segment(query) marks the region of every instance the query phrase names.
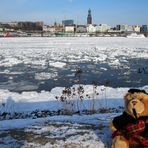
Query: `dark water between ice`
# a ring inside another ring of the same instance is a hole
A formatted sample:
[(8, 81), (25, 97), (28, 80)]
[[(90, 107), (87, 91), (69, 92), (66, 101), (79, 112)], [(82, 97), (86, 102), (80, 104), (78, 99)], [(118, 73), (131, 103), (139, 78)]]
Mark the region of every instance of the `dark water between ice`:
[[(0, 89), (7, 89), (11, 91), (21, 92), (24, 91), (33, 91), (31, 90), (39, 91), (46, 90), (46, 91), (50, 90), (55, 87), (59, 86), (63, 87), (68, 86), (72, 86), (73, 84), (77, 84), (78, 77), (75, 77), (76, 70), (79, 68), (82, 72), (80, 80), (81, 85), (82, 84), (92, 84), (92, 81), (94, 81), (99, 85), (105, 85), (113, 87), (139, 87), (143, 86), (148, 85), (148, 60), (146, 59), (127, 59), (129, 60), (125, 63), (121, 63), (121, 65), (119, 66), (111, 66), (107, 63), (82, 62), (76, 63), (66, 63), (66, 66), (63, 68), (56, 68), (49, 66), (48, 66), (44, 69), (40, 69), (31, 65), (29, 65), (19, 64), (12, 67), (0, 67)], [(35, 74), (38, 73), (43, 73), (41, 72), (53, 73), (53, 75), (56, 71), (57, 75), (58, 76), (43, 80), (39, 80), (35, 79)]]

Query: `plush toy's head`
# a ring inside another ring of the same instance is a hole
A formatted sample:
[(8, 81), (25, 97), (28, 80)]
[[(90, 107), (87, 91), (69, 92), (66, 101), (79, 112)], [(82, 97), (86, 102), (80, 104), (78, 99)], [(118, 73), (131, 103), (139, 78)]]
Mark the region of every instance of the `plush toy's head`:
[(148, 116), (148, 92), (147, 94), (144, 90), (134, 89), (130, 89), (127, 94), (126, 94), (124, 98), (125, 102), (125, 111), (129, 114), (135, 118), (138, 118), (142, 116)]

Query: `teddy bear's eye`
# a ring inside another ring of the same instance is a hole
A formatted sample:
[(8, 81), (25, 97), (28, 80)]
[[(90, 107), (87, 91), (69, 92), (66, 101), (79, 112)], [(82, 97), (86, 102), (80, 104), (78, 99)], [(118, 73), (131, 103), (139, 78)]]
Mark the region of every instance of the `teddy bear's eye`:
[(138, 100), (142, 101), (144, 99), (141, 98)]

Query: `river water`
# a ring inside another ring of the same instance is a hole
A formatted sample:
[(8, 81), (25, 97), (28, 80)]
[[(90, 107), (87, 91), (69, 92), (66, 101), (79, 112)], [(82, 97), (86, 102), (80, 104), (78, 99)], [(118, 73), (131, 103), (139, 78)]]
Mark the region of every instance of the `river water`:
[[(6, 39), (0, 39), (0, 89), (7, 89), (11, 91), (21, 92), (24, 91), (40, 91), (44, 90), (48, 91), (55, 87), (60, 86), (62, 87), (67, 86), (71, 86), (78, 83), (85, 84), (92, 84), (93, 80), (98, 85), (105, 85), (113, 87), (140, 87), (148, 84), (148, 39), (138, 39), (116, 38), (8, 38)], [(78, 77), (76, 74), (80, 70), (81, 72)]]

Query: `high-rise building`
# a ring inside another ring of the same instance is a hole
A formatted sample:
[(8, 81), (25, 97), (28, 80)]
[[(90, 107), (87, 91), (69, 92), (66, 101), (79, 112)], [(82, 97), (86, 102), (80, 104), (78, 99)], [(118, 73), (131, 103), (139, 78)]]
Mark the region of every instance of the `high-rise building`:
[(142, 32), (147, 38), (148, 36), (148, 25), (142, 25), (141, 29), (140, 30), (141, 34)]
[(142, 25), (141, 29), (141, 33), (148, 33), (148, 25)]
[(90, 24), (92, 24), (92, 19), (91, 12), (90, 8), (88, 11), (87, 22), (88, 26)]
[(74, 21), (72, 20), (63, 20), (62, 23), (62, 25), (67, 26), (74, 25)]

